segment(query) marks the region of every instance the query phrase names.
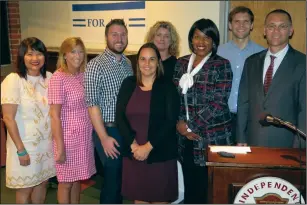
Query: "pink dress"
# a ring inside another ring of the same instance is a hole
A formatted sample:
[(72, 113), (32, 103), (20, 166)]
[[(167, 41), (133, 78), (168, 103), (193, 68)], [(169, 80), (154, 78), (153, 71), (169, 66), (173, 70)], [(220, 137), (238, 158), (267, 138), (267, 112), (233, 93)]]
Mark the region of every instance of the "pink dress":
[[(57, 178), (59, 182), (73, 182), (81, 180), (89, 179), (96, 171), (94, 157), (94, 150), (92, 138), (92, 129), (93, 129), (85, 101), (83, 80), (84, 72), (77, 75), (72, 75), (62, 72), (56, 71), (50, 79), (48, 91), (48, 104), (61, 104), (62, 106), (61, 115), (64, 143), (66, 154), (66, 160), (64, 164), (56, 163)], [(53, 148), (54, 156), (57, 156), (57, 147), (55, 141), (53, 141)]]

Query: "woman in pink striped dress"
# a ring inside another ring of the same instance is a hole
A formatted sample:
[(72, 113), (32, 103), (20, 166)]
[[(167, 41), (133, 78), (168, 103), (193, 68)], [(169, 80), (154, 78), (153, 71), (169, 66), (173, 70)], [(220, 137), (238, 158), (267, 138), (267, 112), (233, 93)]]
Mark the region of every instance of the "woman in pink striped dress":
[(51, 126), (53, 138), (53, 148), (56, 164), (57, 178), (59, 182), (57, 198), (59, 203), (79, 203), (80, 199), (80, 181), (88, 179), (96, 172), (94, 157), (94, 151), (92, 139), (92, 126), (85, 102), (83, 80), (85, 66), (87, 61), (85, 47), (81, 39), (76, 37), (66, 38), (62, 44), (60, 50), (57, 65), (57, 70), (50, 80), (48, 91), (48, 103), (50, 104), (51, 122)]

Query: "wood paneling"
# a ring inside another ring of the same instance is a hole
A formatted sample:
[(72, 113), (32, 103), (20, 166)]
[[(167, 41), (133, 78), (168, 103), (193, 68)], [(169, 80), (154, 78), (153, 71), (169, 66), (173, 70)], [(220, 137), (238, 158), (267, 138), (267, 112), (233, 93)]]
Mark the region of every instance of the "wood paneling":
[[(264, 25), (264, 20), (266, 15), (271, 11), (275, 9), (283, 9), (290, 13), (293, 23), (294, 30), (294, 34), (291, 40), (290, 39), (290, 44), (296, 49), (306, 54), (306, 1), (230, 1), (230, 9), (239, 6), (245, 6), (249, 8), (253, 11), (255, 17), (254, 24), (254, 28), (251, 34), (251, 39), (262, 46), (267, 47), (267, 42), (263, 35)], [(231, 34), (229, 31), (229, 39), (231, 39)]]

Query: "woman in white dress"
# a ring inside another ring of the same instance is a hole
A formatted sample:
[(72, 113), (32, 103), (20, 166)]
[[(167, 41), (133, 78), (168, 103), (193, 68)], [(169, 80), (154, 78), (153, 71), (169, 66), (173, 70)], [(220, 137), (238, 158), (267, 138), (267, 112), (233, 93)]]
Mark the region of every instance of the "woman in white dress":
[(45, 46), (42, 41), (34, 37), (23, 39), (20, 45), (17, 60), (17, 72), (9, 74), (4, 80), (1, 85), (1, 101), (4, 121), (8, 131), (7, 144), (6, 184), (8, 188), (16, 189), (16, 203), (44, 203), (46, 194), (46, 187), (48, 179), (56, 175), (55, 167), (52, 150), (51, 131), (50, 124), (49, 107), (47, 99), (47, 89), (49, 80), (52, 74), (46, 71), (47, 67), (46, 58), (47, 60), (47, 51)]

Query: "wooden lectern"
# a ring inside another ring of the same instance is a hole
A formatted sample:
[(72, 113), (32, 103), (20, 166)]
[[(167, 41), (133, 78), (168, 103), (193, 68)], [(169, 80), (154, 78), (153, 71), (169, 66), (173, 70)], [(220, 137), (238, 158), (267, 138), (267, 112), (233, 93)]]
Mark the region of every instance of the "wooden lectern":
[[(255, 147), (251, 147), (251, 153), (243, 154), (235, 154), (235, 158), (227, 158), (219, 156), (216, 152), (211, 152), (209, 147), (207, 152), (208, 158), (206, 165), (208, 166), (208, 203), (212, 204), (232, 204), (238, 191), (247, 183), (255, 178), (269, 176), (281, 178), (291, 183), (301, 192), (306, 201), (306, 149), (299, 151), (299, 149), (283, 149), (275, 148)], [(301, 152), (302, 167), (300, 167), (300, 154)], [(300, 183), (303, 183), (302, 189), (300, 189)]]

